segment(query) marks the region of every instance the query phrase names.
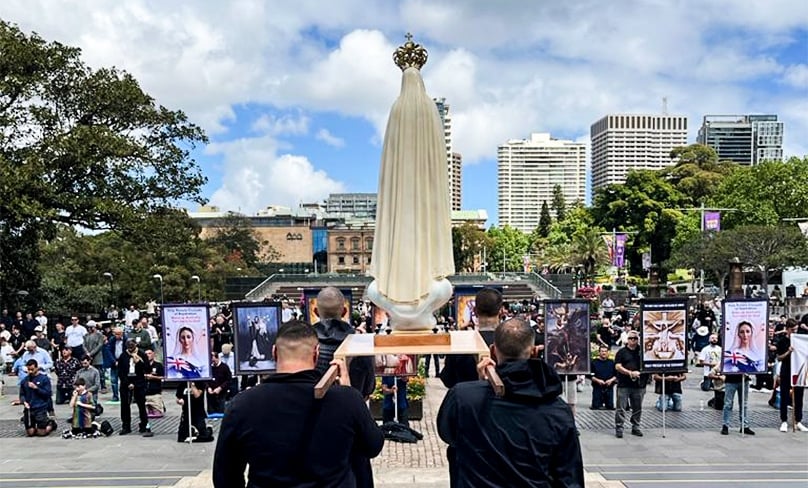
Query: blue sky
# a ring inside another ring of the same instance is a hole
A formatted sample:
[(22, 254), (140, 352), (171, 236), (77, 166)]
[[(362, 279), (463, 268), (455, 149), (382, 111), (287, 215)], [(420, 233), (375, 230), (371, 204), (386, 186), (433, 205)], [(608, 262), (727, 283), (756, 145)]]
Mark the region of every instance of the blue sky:
[(808, 155), (808, 2), (801, 0), (626, 1), (576, 0), (558, 2), (461, 0), (341, 1), (159, 1), (155, 0), (87, 1), (4, 0), (0, 6), (0, 18), (19, 24), (21, 28), (82, 49), (85, 61), (93, 67), (113, 65), (132, 73), (163, 106), (183, 110), (209, 133), (211, 143), (194, 154), (209, 180), (203, 195), (224, 209), (252, 213), (272, 203), (290, 206), (323, 199), (332, 191), (372, 192), (376, 189), (381, 145), (387, 114), (400, 86), (400, 73), (390, 56), (408, 30), (429, 49), (430, 60), (422, 71), (428, 92), (434, 97), (445, 97), (451, 106), (454, 150), (463, 154), (463, 209), (485, 208), (496, 223), (496, 147), (509, 139), (529, 137), (530, 132), (550, 132), (554, 137), (588, 141), (589, 124), (608, 113), (658, 113), (666, 96), (670, 113), (689, 116), (690, 140), (694, 140), (702, 115), (728, 113), (777, 113), (785, 123), (785, 154)]

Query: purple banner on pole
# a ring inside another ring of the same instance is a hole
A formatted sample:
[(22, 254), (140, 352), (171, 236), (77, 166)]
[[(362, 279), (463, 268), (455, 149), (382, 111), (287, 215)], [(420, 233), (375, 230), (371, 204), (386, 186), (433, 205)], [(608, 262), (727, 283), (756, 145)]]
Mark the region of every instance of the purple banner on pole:
[(624, 267), (625, 261), (625, 250), (627, 234), (616, 234), (615, 239), (615, 251), (613, 257), (613, 262), (612, 264), (616, 267), (620, 268)]
[(708, 211), (704, 213), (703, 229), (706, 231), (720, 231), (721, 216), (720, 212)]

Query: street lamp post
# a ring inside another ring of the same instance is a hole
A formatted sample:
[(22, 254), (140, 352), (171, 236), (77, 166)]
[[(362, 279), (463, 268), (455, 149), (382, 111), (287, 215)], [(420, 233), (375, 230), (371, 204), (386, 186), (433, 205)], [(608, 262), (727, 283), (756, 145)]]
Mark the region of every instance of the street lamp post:
[(110, 285), (110, 305), (114, 305), (114, 287), (113, 283), (114, 279), (113, 274), (109, 272), (105, 272), (101, 275), (109, 279)]
[(161, 306), (164, 302), (163, 295), (163, 277), (159, 274), (154, 274), (152, 278), (155, 279), (159, 280), (160, 284), (160, 300)]
[(201, 281), (199, 276), (195, 275), (194, 275), (190, 277), (190, 280), (197, 283), (198, 299), (198, 303), (202, 303), (201, 294)]

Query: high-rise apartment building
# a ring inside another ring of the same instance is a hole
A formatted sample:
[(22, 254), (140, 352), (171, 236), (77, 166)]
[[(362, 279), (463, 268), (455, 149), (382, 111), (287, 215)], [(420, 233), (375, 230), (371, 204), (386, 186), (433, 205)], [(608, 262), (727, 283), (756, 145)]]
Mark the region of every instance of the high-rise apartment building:
[(377, 193), (331, 193), (325, 201), (326, 212), (330, 214), (340, 214), (366, 218), (375, 219), (377, 207)]
[(636, 169), (660, 169), (673, 164), (669, 154), (674, 147), (687, 145), (687, 120), (686, 116), (662, 115), (639, 115), (616, 114), (605, 116), (593, 124), (590, 131), (591, 147), (592, 191), (607, 185), (624, 182), (629, 171)]
[(507, 225), (525, 232), (532, 232), (539, 224), (541, 206), (544, 201), (551, 206), (554, 185), (560, 185), (566, 202), (571, 204), (577, 201), (584, 202), (586, 187), (586, 144), (565, 140), (552, 139), (548, 133), (533, 133), (529, 140), (511, 140), (498, 147), (498, 211), (500, 225)]
[(766, 160), (781, 160), (783, 156), (783, 139), (784, 125), (782, 121), (778, 121), (778, 115), (705, 115), (698, 134), (698, 142), (710, 146), (717, 152), (719, 159), (728, 160), (745, 165), (755, 165)]
[(446, 98), (436, 98), (435, 101), (444, 129), (444, 135), (446, 147), (447, 166), (449, 183), (451, 210), (460, 210), (461, 206), (461, 185), (462, 157), (457, 153), (453, 153), (452, 148), (452, 139), (451, 135), (452, 131), (450, 109), (450, 105), (446, 103)]
[(462, 173), (462, 157), (460, 153), (453, 152), (451, 155), (450, 182), (451, 202), (451, 211), (461, 211), (461, 195)]

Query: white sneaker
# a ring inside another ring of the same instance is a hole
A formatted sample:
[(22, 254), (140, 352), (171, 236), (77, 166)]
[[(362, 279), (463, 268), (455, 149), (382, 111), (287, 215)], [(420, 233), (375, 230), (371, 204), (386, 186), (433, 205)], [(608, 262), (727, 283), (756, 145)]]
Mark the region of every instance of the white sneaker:
[(808, 427), (807, 427), (800, 422), (796, 424), (797, 430), (801, 431), (802, 432), (808, 432)]
[(783, 422), (780, 427), (780, 432), (788, 432), (788, 424), (787, 422)]

